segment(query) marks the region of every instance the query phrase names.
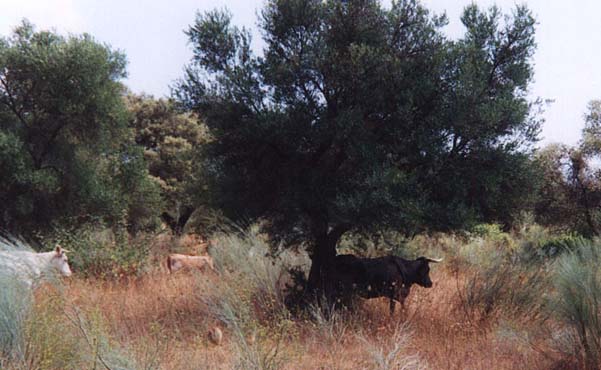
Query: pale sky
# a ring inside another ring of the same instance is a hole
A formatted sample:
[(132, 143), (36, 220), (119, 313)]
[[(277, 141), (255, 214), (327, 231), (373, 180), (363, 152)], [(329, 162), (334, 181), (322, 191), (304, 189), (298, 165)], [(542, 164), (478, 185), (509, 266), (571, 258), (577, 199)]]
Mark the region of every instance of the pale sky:
[[(0, 0), (0, 34), (6, 37), (22, 18), (27, 18), (40, 29), (52, 29), (61, 33), (90, 33), (98, 40), (126, 53), (129, 63), (128, 68), (129, 76), (125, 83), (135, 92), (146, 92), (158, 97), (169, 95), (169, 86), (182, 75), (183, 66), (190, 61), (191, 51), (183, 31), (194, 21), (196, 11), (227, 7), (234, 15), (233, 22), (256, 30), (256, 14), (264, 0), (22, 0)], [(536, 37), (538, 48), (534, 58), (535, 74), (530, 93), (532, 98), (553, 99), (554, 103), (547, 105), (541, 143), (560, 142), (574, 145), (579, 139), (587, 104), (591, 99), (601, 99), (601, 0), (528, 0), (524, 1), (504, 0), (477, 0), (477, 4), (485, 8), (495, 4), (505, 13), (511, 12), (516, 3), (524, 3), (532, 10), (538, 21)], [(436, 13), (446, 12), (450, 22), (445, 31), (451, 38), (459, 37), (463, 31), (459, 18), (463, 7), (475, 1), (467, 0), (422, 0), (425, 5)]]

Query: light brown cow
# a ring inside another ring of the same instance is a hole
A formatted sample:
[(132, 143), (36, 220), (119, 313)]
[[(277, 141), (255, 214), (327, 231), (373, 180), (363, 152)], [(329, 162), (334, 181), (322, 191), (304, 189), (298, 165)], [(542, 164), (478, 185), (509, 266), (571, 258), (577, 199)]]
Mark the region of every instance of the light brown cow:
[(209, 266), (210, 269), (214, 271), (215, 270), (212, 256), (194, 256), (178, 254), (170, 254), (167, 259), (167, 266), (171, 274), (181, 269), (198, 269), (202, 270), (205, 266)]

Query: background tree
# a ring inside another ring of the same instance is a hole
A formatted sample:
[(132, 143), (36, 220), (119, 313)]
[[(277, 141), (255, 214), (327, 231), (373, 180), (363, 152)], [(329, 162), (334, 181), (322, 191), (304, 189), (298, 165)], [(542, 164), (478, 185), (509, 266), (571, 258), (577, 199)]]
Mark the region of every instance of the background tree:
[(229, 12), (215, 11), (199, 14), (187, 32), (195, 54), (176, 90), (176, 96), (185, 107), (199, 113), (214, 139), (206, 148), (205, 170), (215, 192), (214, 204), (232, 218), (263, 219), (268, 232), (276, 240), (286, 242), (309, 241), (312, 263), (308, 284), (317, 289), (335, 254), (337, 241), (345, 232), (367, 233), (381, 229), (399, 229), (407, 234), (430, 229), (451, 229), (482, 221), (509, 222), (530, 182), (521, 170), (527, 167), (527, 149), (538, 133), (539, 123), (532, 117), (526, 91), (532, 76), (531, 57), (534, 50), (534, 20), (525, 7), (518, 7), (503, 23), (496, 7), (482, 13), (475, 5), (466, 8), (462, 20), (467, 30), (464, 38), (456, 42), (448, 41), (441, 32), (446, 17), (432, 15), (416, 1), (397, 1), (388, 10), (375, 1), (268, 0), (259, 19), (265, 46), (262, 57), (252, 54), (250, 32), (232, 25)]
[(119, 80), (126, 76), (124, 55), (96, 42), (88, 35), (64, 37), (48, 31), (36, 32), (31, 24), (25, 21), (8, 38), (0, 38), (0, 171), (0, 200), (3, 205), (0, 226), (8, 229), (46, 227), (53, 223), (67, 220), (71, 225), (98, 219), (114, 223), (125, 221), (132, 230), (151, 225), (155, 216), (153, 209), (159, 200), (157, 189), (150, 180), (141, 152), (136, 146), (131, 131), (127, 126), (127, 113), (122, 97), (124, 89)]
[(144, 148), (144, 154), (151, 176), (160, 185), (162, 197), (165, 201), (161, 217), (175, 233), (181, 233), (185, 225), (195, 210), (202, 202), (202, 197), (207, 194), (202, 188), (199, 163), (195, 155), (198, 146), (207, 142), (207, 133), (205, 128), (194, 114), (178, 112), (172, 101), (161, 99), (157, 100), (150, 96), (129, 94), (126, 99), (127, 105), (131, 113), (130, 125), (135, 131), (135, 141)]
[(601, 158), (601, 101), (592, 101), (589, 105), (581, 140), (577, 146), (571, 147), (566, 145), (552, 144), (544, 148), (537, 155), (537, 160), (542, 171), (542, 187), (535, 209), (538, 222), (569, 231), (575, 231), (586, 236), (598, 236), (601, 231), (601, 170), (599, 166)]

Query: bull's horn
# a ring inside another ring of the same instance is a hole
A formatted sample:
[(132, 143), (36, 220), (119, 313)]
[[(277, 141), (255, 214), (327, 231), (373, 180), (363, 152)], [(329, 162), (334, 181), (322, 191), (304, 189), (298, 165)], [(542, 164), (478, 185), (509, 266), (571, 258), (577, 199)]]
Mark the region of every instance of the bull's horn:
[(436, 259), (432, 258), (427, 258), (426, 257), (427, 261), (435, 263), (438, 263), (443, 261), (443, 258)]

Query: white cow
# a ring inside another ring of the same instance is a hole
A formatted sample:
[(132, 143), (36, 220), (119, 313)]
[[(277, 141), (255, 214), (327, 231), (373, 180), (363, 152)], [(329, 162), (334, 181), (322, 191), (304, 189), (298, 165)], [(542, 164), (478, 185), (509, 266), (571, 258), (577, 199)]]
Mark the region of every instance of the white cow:
[(71, 276), (72, 272), (68, 263), (68, 258), (66, 254), (66, 250), (57, 245), (55, 250), (50, 252), (40, 253), (19, 250), (15, 251), (0, 251), (0, 271), (12, 273), (23, 280), (29, 285), (43, 277), (48, 275), (57, 274), (64, 276)]

